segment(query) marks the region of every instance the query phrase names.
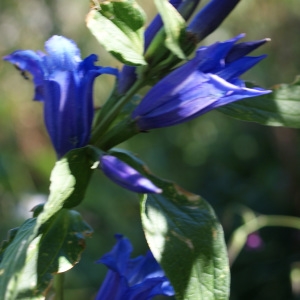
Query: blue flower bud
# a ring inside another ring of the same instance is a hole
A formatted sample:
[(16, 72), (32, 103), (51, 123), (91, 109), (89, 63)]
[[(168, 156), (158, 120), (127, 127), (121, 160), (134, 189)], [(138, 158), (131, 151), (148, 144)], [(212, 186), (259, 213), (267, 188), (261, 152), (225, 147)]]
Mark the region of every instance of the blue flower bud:
[(193, 19), (189, 25), (187, 29), (190, 32), (194, 33), (198, 41), (198, 42), (202, 40), (216, 29), (224, 20), (234, 8), (241, 0), (211, 0)]
[(111, 155), (104, 154), (100, 158), (100, 163), (99, 167), (107, 177), (117, 184), (124, 188), (132, 191), (138, 193), (160, 193), (163, 191), (154, 185), (150, 180), (140, 174), (140, 173), (130, 166), (116, 157)]

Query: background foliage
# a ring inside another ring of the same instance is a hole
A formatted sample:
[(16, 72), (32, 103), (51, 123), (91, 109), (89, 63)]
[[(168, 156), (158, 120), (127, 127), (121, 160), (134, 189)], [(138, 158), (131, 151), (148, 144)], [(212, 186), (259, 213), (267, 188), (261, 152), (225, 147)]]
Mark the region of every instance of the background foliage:
[[(156, 175), (173, 180), (188, 190), (201, 195), (213, 206), (224, 227), (226, 238), (241, 224), (241, 206), (246, 206), (259, 213), (266, 214), (282, 214), (300, 217), (299, 131), (291, 129), (264, 127), (253, 123), (245, 123), (225, 116), (214, 111), (186, 124), (149, 133), (134, 137), (122, 146), (139, 154)], [(43, 125), (41, 104), (30, 101), (33, 95), (32, 85), (21, 77), (11, 65), (0, 61), (0, 142), (1, 146), (0, 161), (0, 238), (5, 239), (9, 229), (18, 226), (31, 215), (30, 209), (45, 199), (49, 186), (49, 174), (55, 162), (55, 156)], [(110, 250), (114, 243), (113, 234), (119, 232), (130, 238), (135, 248), (133, 255), (145, 253), (147, 246), (142, 232), (139, 214), (139, 200), (132, 193), (125, 191), (112, 183), (98, 171), (93, 177), (85, 201), (78, 208), (84, 218), (94, 229), (93, 238), (87, 240), (87, 248), (83, 254), (82, 261), (66, 275), (66, 299), (92, 299), (100, 284), (106, 271), (105, 267), (94, 263), (101, 255)], [(298, 0), (264, 1), (253, 0), (241, 2), (219, 29), (205, 40), (205, 44), (227, 39), (241, 32), (247, 32), (247, 40), (269, 37), (273, 40), (256, 52), (267, 53), (268, 57), (246, 75), (245, 79), (256, 82), (265, 87), (284, 82), (289, 84), (300, 71), (300, 42), (299, 38), (300, 14)], [(17, 49), (43, 49), (44, 41), (54, 34), (60, 34), (77, 41), (84, 57), (91, 53), (99, 54), (100, 65), (118, 66), (117, 62), (102, 49), (86, 27), (84, 19), (89, 9), (89, 1), (47, 0), (8, 1), (2, 0), (0, 4), (0, 56), (5, 55)], [(262, 242), (261, 247), (253, 248), (246, 246), (233, 264), (231, 299), (300, 299), (299, 271), (300, 267), (300, 235), (298, 231), (284, 228), (266, 228), (259, 231)], [(107, 86), (112, 84), (110, 77), (102, 76), (96, 82), (96, 101), (98, 106), (107, 96)], [(148, 22), (155, 13), (152, 1), (143, 0), (139, 2), (148, 13)], [(201, 6), (207, 2), (202, 0)]]

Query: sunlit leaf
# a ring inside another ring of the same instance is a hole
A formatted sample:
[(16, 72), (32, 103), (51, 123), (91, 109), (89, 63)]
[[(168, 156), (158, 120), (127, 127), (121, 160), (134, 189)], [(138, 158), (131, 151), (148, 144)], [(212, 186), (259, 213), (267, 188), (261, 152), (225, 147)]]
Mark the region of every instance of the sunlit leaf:
[(144, 35), (145, 13), (137, 3), (133, 0), (125, 0), (121, 1), (115, 0), (98, 2), (95, 8), (91, 10), (87, 17), (87, 26), (103, 47), (115, 57), (123, 63), (130, 65), (146, 65), (143, 55), (144, 49)]
[(168, 49), (177, 56), (181, 59), (185, 59), (186, 57), (180, 46), (180, 41), (184, 35), (186, 26), (185, 21), (181, 15), (177, 11), (172, 4), (171, 4), (166, 0), (154, 0), (155, 4), (162, 18), (164, 24), (164, 28), (166, 35), (166, 39), (165, 44)]

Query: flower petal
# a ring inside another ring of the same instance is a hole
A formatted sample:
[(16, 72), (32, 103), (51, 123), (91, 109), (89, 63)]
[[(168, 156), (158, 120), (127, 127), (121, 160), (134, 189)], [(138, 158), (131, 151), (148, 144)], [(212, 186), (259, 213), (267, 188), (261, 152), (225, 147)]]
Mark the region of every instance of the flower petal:
[(81, 62), (80, 51), (77, 46), (73, 41), (66, 38), (62, 36), (55, 35), (48, 40), (45, 44), (45, 49), (49, 55), (45, 57), (45, 61), (46, 61), (49, 74), (51, 74), (57, 70), (64, 71), (72, 71), (76, 70), (77, 66)]
[(160, 193), (162, 190), (157, 187), (149, 180), (127, 164), (115, 157), (110, 155), (103, 155), (100, 159), (100, 167), (106, 176), (114, 182), (122, 187), (137, 193)]
[(241, 43), (234, 45), (232, 49), (231, 49), (226, 57), (226, 63), (229, 63), (238, 59), (248, 54), (262, 45), (271, 40), (267, 38), (265, 39), (256, 41), (246, 42)]
[(17, 66), (20, 70), (30, 72), (33, 77), (33, 81), (35, 85), (35, 91), (34, 100), (43, 100), (43, 86), (42, 88), (44, 76), (43, 64), (43, 60), (41, 55), (31, 50), (18, 50), (9, 55), (2, 58)]
[(221, 70), (220, 71), (215, 73), (215, 74), (228, 81), (229, 81), (234, 78), (238, 77), (250, 69), (259, 62), (267, 56), (265, 55), (260, 55), (262, 56), (254, 57), (243, 57), (226, 65), (226, 67)]
[(111, 251), (103, 255), (101, 259), (96, 262), (98, 263), (102, 263), (112, 270), (119, 273), (122, 277), (126, 275), (127, 265), (128, 262), (133, 248), (130, 242), (127, 238), (125, 238), (120, 234), (116, 234), (114, 238), (118, 241), (117, 242)]

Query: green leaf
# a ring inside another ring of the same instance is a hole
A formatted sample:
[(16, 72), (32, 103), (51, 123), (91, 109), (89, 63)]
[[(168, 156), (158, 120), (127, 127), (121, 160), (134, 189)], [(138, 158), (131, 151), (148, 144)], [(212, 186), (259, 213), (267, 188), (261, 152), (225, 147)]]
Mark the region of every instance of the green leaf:
[(154, 184), (163, 189), (163, 194), (150, 194), (142, 201), (142, 221), (147, 241), (155, 257), (161, 264), (172, 284), (176, 292), (176, 300), (186, 299), (195, 300), (195, 294), (197, 299), (210, 300), (228, 299), (229, 295), (229, 282), (230, 278), (226, 247), (225, 245), (222, 228), (213, 211), (209, 204), (199, 196), (186, 192), (173, 183), (158, 179), (151, 178)]
[(189, 300), (199, 299), (208, 300), (224, 300), (229, 298), (229, 286), (230, 276), (227, 252), (222, 228), (210, 205), (204, 199), (197, 195), (185, 191), (174, 183), (160, 179), (151, 174), (143, 162), (133, 156), (127, 151), (115, 149), (109, 152), (129, 164), (151, 180), (155, 185), (163, 189), (163, 194), (149, 194), (143, 198), (141, 205), (141, 214), (143, 227), (148, 244), (155, 257), (160, 263), (171, 282), (176, 292), (176, 300), (183, 300), (181, 299)]
[(61, 208), (72, 208), (79, 204), (83, 200), (87, 186), (93, 171), (92, 166), (94, 162), (89, 153), (89, 147), (76, 149), (66, 154), (61, 160), (57, 161), (50, 178), (51, 182), (50, 189), (50, 195), (45, 207), (48, 213), (53, 214), (53, 211), (56, 212)]
[[(13, 231), (7, 242), (4, 243), (1, 250), (0, 277), (0, 299), (11, 300), (18, 299), (31, 296), (29, 299), (38, 299), (42, 291), (47, 288), (51, 275), (57, 267), (57, 271), (61, 271), (72, 266), (78, 261), (80, 252), (83, 250), (82, 238), (85, 233), (89, 232), (90, 228), (81, 220), (77, 213), (66, 210), (62, 210), (63, 207), (73, 207), (82, 201), (86, 189), (92, 172), (92, 166), (94, 157), (91, 156), (89, 147), (72, 150), (67, 155), (57, 162), (52, 172), (51, 177), (50, 195), (48, 200), (42, 208), (38, 207), (34, 212), (35, 218), (29, 219), (19, 228)], [(51, 253), (47, 252), (47, 248), (54, 249), (45, 243), (50, 239), (58, 252), (52, 251)], [(40, 264), (43, 253), (45, 253), (49, 256), (43, 258), (46, 264)], [(72, 242), (72, 249), (70, 249), (68, 242)], [(38, 267), (40, 273), (37, 277), (37, 271)], [(39, 246), (43, 247), (40, 253)], [(36, 265), (39, 259), (39, 266)], [(47, 234), (47, 238), (42, 236)]]
[[(0, 266), (0, 299), (11, 300), (17, 299), (18, 294), (22, 293), (28, 284), (35, 285), (36, 281), (34, 274), (34, 270), (36, 270), (36, 245), (39, 239), (40, 238), (35, 239), (36, 235), (35, 229), (36, 223), (36, 218), (26, 220), (24, 224), (18, 229), (17, 233), (5, 250)], [(24, 272), (26, 272), (26, 280), (24, 277)]]
[(144, 47), (144, 26), (146, 17), (144, 12), (140, 6), (133, 0), (111, 0), (98, 3), (97, 7), (91, 10), (87, 17), (87, 26), (103, 47), (115, 57), (123, 63), (134, 66), (145, 65), (147, 64), (143, 57)]
[(15, 299), (39, 299), (47, 288), (52, 280), (52, 274), (66, 271), (74, 266), (79, 261), (80, 255), (85, 246), (85, 237), (90, 235), (92, 231), (90, 227), (85, 223), (77, 212), (65, 209), (62, 209), (51, 218), (39, 231), (38, 235), (35, 234), (36, 224), (36, 218), (29, 219), (20, 227), (15, 237), (7, 247), (0, 265), (0, 299), (10, 300)]
[(154, 0), (157, 9), (161, 16), (164, 24), (164, 28), (166, 35), (165, 45), (170, 51), (181, 59), (186, 59), (186, 56), (182, 50), (180, 44), (181, 40), (185, 34), (186, 23), (182, 16), (178, 12), (173, 5), (166, 0)]
[(80, 214), (73, 210), (62, 209), (49, 220), (42, 231), (43, 233), (39, 243), (39, 249), (38, 264), (37, 268), (38, 272), (38, 283), (43, 284), (53, 278), (51, 274), (64, 272), (68, 270), (78, 263), (81, 254), (85, 247), (85, 238), (91, 235), (92, 231), (91, 227), (86, 223), (83, 220)]
[(262, 96), (241, 100), (217, 109), (218, 111), (240, 120), (254, 122), (264, 125), (273, 126), (281, 126), (295, 128), (300, 128), (300, 75), (292, 84), (281, 84), (276, 86), (272, 89), (273, 93)]

